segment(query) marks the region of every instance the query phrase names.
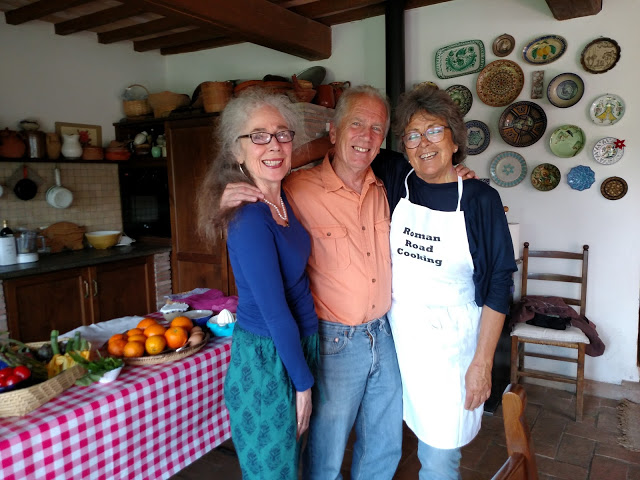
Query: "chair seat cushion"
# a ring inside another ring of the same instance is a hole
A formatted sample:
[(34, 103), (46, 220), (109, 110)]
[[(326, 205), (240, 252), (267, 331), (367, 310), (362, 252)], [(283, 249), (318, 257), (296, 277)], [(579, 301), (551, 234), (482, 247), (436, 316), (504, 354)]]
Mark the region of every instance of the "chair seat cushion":
[(524, 323), (518, 323), (512, 328), (511, 336), (516, 336), (531, 339), (545, 341), (573, 342), (590, 344), (589, 338), (578, 327), (570, 326), (565, 330), (558, 330), (531, 325)]

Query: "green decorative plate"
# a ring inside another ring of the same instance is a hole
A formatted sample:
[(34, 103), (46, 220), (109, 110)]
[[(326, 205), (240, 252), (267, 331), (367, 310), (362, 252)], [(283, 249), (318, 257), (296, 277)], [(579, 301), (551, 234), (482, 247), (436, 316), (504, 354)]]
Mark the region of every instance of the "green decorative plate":
[(473, 101), (473, 97), (471, 92), (468, 88), (463, 85), (454, 85), (447, 88), (446, 91), (450, 96), (454, 103), (458, 106), (463, 117), (468, 113), (472, 105)]
[(531, 175), (531, 182), (534, 188), (540, 191), (549, 191), (557, 187), (560, 182), (561, 174), (559, 170), (555, 165), (548, 163), (543, 163), (534, 168)]
[(550, 149), (557, 157), (568, 158), (573, 157), (579, 153), (583, 148), (586, 141), (586, 137), (583, 131), (580, 127), (573, 125), (564, 125), (559, 127), (551, 134), (550, 141)]
[(485, 66), (485, 49), (482, 40), (470, 40), (468, 41), (460, 42), (443, 47), (437, 50), (435, 57), (435, 67), (438, 78), (445, 79), (473, 73), (480, 71)]

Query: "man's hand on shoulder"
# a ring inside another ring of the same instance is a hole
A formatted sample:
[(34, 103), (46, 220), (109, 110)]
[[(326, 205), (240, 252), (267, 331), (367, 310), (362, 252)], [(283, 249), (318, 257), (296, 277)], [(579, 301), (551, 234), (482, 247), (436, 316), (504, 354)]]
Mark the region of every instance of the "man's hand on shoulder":
[(255, 202), (263, 199), (264, 195), (258, 188), (247, 183), (241, 182), (243, 183), (231, 183), (227, 185), (220, 199), (220, 209), (224, 210), (238, 206), (243, 202)]
[(455, 166), (454, 167), (458, 176), (463, 178), (463, 180), (472, 179), (479, 179), (476, 175), (475, 171), (471, 170), (466, 166), (462, 164), (459, 164)]

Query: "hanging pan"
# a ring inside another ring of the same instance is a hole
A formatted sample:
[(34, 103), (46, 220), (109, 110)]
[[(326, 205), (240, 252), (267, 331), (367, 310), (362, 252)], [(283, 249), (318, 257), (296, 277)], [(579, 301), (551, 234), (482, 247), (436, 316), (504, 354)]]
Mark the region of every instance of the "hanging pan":
[(60, 176), (60, 172), (58, 168), (54, 168), (54, 172), (56, 185), (49, 188), (46, 193), (46, 199), (48, 204), (55, 208), (63, 209), (69, 207), (73, 200), (73, 193), (69, 190), (61, 186)]
[(14, 187), (14, 192), (18, 198), (25, 201), (34, 198), (37, 192), (37, 185), (32, 179), (28, 178), (27, 171), (27, 166), (23, 164), (23, 178), (16, 183)]

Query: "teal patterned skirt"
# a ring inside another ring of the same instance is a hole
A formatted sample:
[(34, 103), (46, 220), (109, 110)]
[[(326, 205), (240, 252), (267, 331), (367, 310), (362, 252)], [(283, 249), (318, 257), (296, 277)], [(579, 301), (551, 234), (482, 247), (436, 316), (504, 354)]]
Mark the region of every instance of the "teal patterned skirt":
[[(264, 337), (249, 332), (236, 325), (233, 334), (230, 363), (226, 376), (224, 389), (225, 401), (230, 417), (232, 437), (242, 471), (243, 479), (276, 480), (297, 479), (299, 458), (301, 442), (296, 441), (297, 424), (296, 417), (295, 389), (270, 337)], [(314, 334), (301, 340), (305, 358), (314, 376), (319, 356), (318, 334)]]

